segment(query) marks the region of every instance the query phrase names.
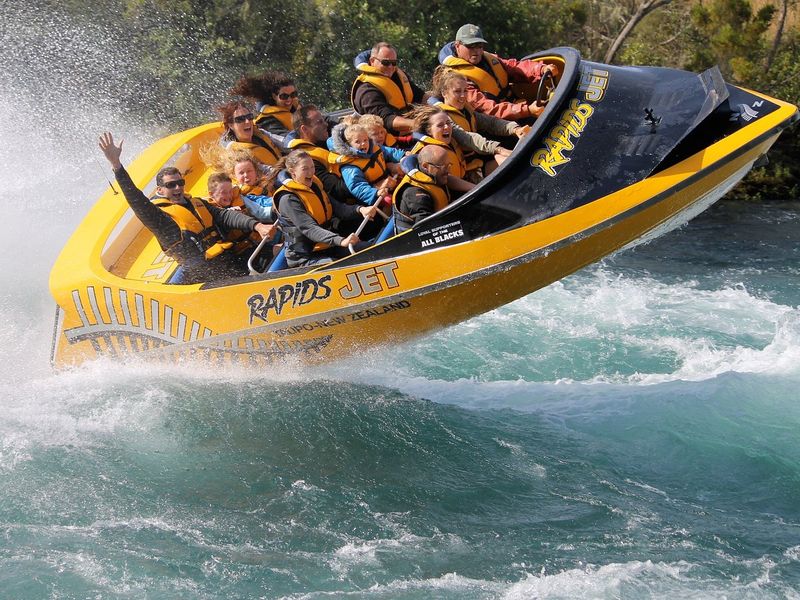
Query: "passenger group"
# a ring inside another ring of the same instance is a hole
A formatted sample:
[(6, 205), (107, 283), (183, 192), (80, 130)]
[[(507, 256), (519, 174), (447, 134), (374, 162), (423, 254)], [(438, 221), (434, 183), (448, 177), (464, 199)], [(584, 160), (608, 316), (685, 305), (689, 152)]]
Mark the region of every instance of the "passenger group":
[[(241, 78), (231, 89), (231, 94), (255, 102), (255, 109), (240, 99), (218, 107), (224, 129), (219, 143), (202, 148), (200, 157), (213, 171), (207, 180), (208, 200), (186, 194), (184, 175), (175, 167), (164, 167), (156, 176), (155, 193), (150, 199), (135, 186), (120, 161), (122, 142), (115, 144), (112, 134), (104, 132), (99, 143), (133, 212), (154, 235), (165, 253), (181, 264), (181, 282), (199, 282), (247, 274), (247, 261), (260, 239), (270, 240), (275, 258), (270, 269), (328, 263), (366, 245), (366, 240), (407, 230), (472, 188), (512, 154), (504, 144), (527, 134), (531, 122), (544, 108), (520, 92), (537, 86), (544, 74), (559, 75), (554, 65), (532, 60), (504, 59), (486, 51), (487, 43), (480, 28), (469, 23), (458, 29), (455, 39), (441, 49), (430, 92), (422, 91), (398, 65), (397, 49), (383, 41), (355, 57), (357, 76), (350, 91), (354, 113), (337, 122), (310, 104), (302, 105), (292, 78), (272, 70), (258, 76)], [(374, 218), (381, 213), (390, 223)]]

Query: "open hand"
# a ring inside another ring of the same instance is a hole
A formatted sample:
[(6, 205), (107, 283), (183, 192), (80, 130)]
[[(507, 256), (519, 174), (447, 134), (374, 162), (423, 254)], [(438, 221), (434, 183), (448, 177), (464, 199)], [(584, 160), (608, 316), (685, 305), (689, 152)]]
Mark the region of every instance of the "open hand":
[(121, 156), (123, 140), (121, 140), (118, 146), (114, 144), (113, 136), (111, 132), (104, 132), (99, 139), (99, 147), (113, 168), (117, 169), (121, 167), (120, 156)]

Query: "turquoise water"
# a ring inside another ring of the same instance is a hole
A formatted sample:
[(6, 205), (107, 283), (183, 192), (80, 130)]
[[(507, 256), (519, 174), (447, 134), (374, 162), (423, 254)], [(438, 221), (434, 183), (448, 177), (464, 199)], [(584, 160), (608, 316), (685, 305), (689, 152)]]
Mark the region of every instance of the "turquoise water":
[[(773, 206), (722, 202), (679, 231), (595, 265), (531, 296), (417, 343), (314, 369), (214, 371), (95, 362), (73, 372), (53, 374), (48, 364), (54, 307), (46, 286), (49, 270), (66, 238), (106, 185), (95, 139), (107, 127), (125, 138), (128, 158), (160, 135), (157, 127), (133, 127), (113, 105), (113, 97), (88, 86), (77, 97), (54, 88), (48, 96), (26, 94), (24, 72), (14, 72), (0, 98), (0, 193), (6, 225), (0, 259), (0, 598), (295, 598), (512, 599), (545, 598), (800, 598), (800, 285), (800, 205), (795, 198)], [(24, 115), (36, 114), (55, 105), (62, 125), (34, 135)], [(80, 56), (111, 56), (101, 36), (83, 44), (70, 32)]]
[[(0, 322), (4, 339), (0, 439), (0, 596), (11, 598), (637, 598), (797, 598), (800, 581), (800, 379), (797, 203), (765, 206), (723, 203), (667, 237), (617, 256), (517, 302), (394, 352), (319, 368), (262, 373), (96, 363), (58, 376), (47, 369), (52, 306), (46, 293), (47, 256), (39, 270), (23, 275), (6, 270)], [(79, 205), (65, 209), (65, 222), (77, 217)]]

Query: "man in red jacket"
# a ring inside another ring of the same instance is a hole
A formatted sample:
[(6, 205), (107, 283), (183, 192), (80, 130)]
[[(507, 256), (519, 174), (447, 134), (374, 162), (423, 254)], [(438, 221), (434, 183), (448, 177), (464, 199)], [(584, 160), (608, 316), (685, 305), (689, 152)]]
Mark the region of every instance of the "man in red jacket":
[(530, 60), (505, 59), (486, 51), (488, 43), (484, 38), (481, 28), (472, 24), (466, 24), (458, 29), (455, 41), (445, 45), (439, 52), (439, 62), (460, 72), (469, 79), (468, 92), (468, 102), (477, 111), (508, 120), (518, 121), (536, 117), (543, 111), (544, 107), (514, 96), (513, 84), (537, 85), (546, 72), (557, 74), (555, 67), (538, 61)]

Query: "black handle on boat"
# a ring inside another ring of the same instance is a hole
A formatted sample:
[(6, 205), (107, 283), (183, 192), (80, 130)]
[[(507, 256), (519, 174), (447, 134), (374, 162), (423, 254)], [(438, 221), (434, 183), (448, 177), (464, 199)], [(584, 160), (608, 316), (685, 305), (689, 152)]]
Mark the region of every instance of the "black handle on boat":
[(263, 238), (253, 252), (248, 260), (247, 265), (250, 275), (256, 275), (261, 273), (255, 269), (253, 265), (255, 259), (260, 253), (265, 245), (266, 244), (271, 241), (269, 238)]

